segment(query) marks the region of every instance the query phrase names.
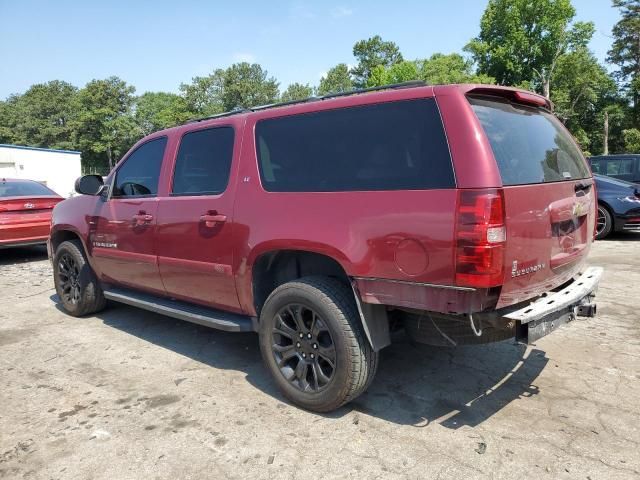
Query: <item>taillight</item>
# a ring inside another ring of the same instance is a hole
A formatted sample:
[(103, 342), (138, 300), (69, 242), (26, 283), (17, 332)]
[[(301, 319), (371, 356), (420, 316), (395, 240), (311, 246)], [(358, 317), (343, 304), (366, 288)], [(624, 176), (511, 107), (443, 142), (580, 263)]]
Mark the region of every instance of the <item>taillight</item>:
[(459, 190), (458, 199), (456, 235), (456, 284), (460, 286), (467, 286), (481, 288), (489, 288), (503, 284), (504, 257), (506, 236), (504, 198), (502, 189), (482, 189), (480, 190)]

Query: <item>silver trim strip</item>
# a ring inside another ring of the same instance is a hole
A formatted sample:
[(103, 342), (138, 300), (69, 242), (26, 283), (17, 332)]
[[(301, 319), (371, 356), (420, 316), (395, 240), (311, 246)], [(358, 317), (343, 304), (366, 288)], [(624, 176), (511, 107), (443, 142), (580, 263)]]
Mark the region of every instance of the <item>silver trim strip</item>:
[(470, 287), (465, 287), (445, 285), (435, 284), (420, 282), (416, 282), (401, 280), (389, 279), (373, 277), (363, 277), (355, 276), (351, 277), (357, 280), (374, 281), (379, 281), (391, 283), (405, 284), (407, 285), (427, 287), (452, 290), (473, 292), (477, 289)]

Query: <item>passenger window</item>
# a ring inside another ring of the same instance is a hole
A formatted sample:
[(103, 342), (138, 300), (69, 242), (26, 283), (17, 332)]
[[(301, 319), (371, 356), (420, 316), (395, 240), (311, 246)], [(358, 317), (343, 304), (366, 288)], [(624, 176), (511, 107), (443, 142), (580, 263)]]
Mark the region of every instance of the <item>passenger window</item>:
[(232, 127), (219, 127), (210, 129), (191, 132), (186, 134), (182, 139), (176, 160), (172, 193), (176, 195), (197, 195), (222, 193), (227, 188), (233, 154), (234, 132)]
[(161, 137), (145, 143), (131, 153), (117, 172), (113, 192), (113, 197), (129, 197), (152, 196), (157, 195), (158, 184), (163, 157), (167, 141), (167, 137)]
[(382, 103), (268, 119), (258, 122), (256, 128), (256, 142), (262, 184), (266, 191), (289, 192), (371, 191), (450, 188), (455, 186), (452, 164), (440, 115), (433, 98)]
[(597, 174), (601, 173), (600, 168), (600, 161), (597, 161), (591, 160), (591, 164), (592, 172)]
[(633, 173), (634, 159), (632, 158), (627, 158), (623, 159), (608, 160), (606, 164), (607, 166), (606, 171), (606, 175), (628, 175)]

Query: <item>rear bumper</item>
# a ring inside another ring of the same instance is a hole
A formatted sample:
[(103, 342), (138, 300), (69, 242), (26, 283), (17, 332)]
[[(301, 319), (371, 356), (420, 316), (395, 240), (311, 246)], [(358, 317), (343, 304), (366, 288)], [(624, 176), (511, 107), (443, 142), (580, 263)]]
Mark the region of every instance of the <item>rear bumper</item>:
[(44, 244), (49, 236), (50, 226), (49, 220), (19, 224), (12, 224), (0, 225), (0, 248), (40, 244)]
[(543, 296), (524, 307), (504, 315), (505, 319), (516, 322), (516, 339), (523, 343), (532, 343), (554, 330), (559, 326), (573, 320), (578, 316), (595, 316), (596, 308), (592, 301), (595, 296), (603, 271), (603, 267), (589, 267), (569, 285), (558, 291)]

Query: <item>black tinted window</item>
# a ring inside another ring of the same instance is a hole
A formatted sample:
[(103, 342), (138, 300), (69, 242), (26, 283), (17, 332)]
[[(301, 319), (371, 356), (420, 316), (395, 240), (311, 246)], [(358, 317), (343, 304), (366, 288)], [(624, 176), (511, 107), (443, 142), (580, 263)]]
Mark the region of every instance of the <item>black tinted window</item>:
[(470, 102), (488, 138), (498, 165), (504, 185), (514, 185), (540, 183), (586, 178), (590, 176), (590, 172), (583, 157), (567, 131), (553, 115), (540, 109), (514, 104), (497, 99), (479, 98), (471, 98)]
[(0, 198), (24, 196), (53, 196), (57, 194), (40, 183), (25, 181), (24, 182), (0, 181)]
[(454, 186), (454, 176), (446, 138), (437, 107), (433, 99), (420, 99), (346, 108), (265, 120), (257, 123), (256, 138), (261, 178), (264, 188), (269, 191), (357, 191), (449, 188)]
[(113, 196), (152, 196), (157, 194), (158, 183), (162, 161), (167, 140), (165, 136), (145, 143), (139, 147), (130, 155), (119, 169), (116, 175), (116, 179), (113, 191)]
[(223, 192), (226, 188), (228, 182), (233, 152), (234, 132), (232, 127), (217, 128), (192, 132), (185, 135), (182, 139), (176, 161), (173, 185), (173, 193), (186, 195), (193, 194), (214, 194)]

